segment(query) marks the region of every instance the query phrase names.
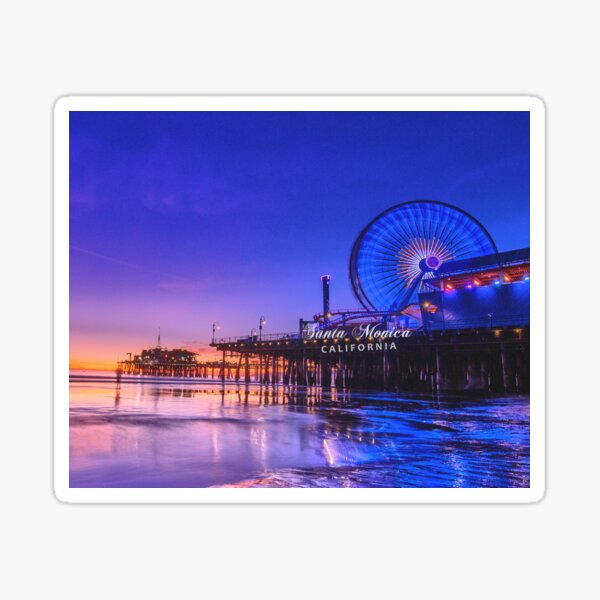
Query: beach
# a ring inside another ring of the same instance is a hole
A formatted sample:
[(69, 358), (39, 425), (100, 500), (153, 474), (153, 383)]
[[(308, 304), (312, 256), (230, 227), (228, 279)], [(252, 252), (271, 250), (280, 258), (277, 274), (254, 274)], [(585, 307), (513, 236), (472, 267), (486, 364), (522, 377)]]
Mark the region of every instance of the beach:
[(347, 391), (318, 387), (249, 385), (197, 379), (121, 378), (109, 373), (71, 373), (70, 390), (70, 487), (107, 488), (285, 487), (410, 487), (433, 488), (462, 487), (529, 487), (529, 398), (525, 396), (480, 397), (473, 395), (436, 396), (395, 393)]

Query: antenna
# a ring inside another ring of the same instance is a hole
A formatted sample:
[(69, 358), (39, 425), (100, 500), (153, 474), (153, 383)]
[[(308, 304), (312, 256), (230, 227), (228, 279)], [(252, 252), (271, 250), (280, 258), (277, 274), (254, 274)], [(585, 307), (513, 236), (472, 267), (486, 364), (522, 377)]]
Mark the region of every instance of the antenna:
[(321, 278), (322, 285), (323, 307), (323, 319), (326, 324), (331, 316), (330, 311), (330, 285), (331, 275), (322, 275)]
[(160, 326), (158, 329), (158, 347), (161, 347), (161, 343), (160, 330)]

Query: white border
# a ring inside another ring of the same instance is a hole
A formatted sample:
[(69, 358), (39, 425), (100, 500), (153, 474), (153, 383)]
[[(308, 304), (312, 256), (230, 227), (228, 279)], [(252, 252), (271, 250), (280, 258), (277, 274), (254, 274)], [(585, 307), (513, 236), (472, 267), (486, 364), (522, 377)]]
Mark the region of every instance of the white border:
[[(54, 492), (59, 501), (81, 503), (113, 502), (126, 503), (171, 502), (184, 503), (274, 503), (327, 503), (370, 502), (382, 503), (467, 502), (536, 502), (543, 497), (545, 490), (545, 109), (542, 100), (531, 96), (477, 97), (321, 96), (101, 97), (62, 97), (55, 103), (54, 118), (54, 402)], [(531, 294), (531, 389), (530, 488), (451, 488), (337, 488), (333, 489), (177, 488), (69, 488), (69, 111), (453, 111), (530, 111), (530, 236), (532, 261)]]

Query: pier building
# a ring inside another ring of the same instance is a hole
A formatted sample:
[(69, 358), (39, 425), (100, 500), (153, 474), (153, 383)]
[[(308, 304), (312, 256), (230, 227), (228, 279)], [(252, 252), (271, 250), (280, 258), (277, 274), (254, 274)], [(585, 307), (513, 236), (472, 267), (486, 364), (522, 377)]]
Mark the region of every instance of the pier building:
[(428, 331), (449, 329), (456, 330), (463, 328), (511, 326), (516, 327), (528, 326), (530, 321), (530, 248), (516, 250), (460, 260), (450, 261), (441, 265), (432, 278), (427, 280), (425, 288), (418, 296), (423, 328)]

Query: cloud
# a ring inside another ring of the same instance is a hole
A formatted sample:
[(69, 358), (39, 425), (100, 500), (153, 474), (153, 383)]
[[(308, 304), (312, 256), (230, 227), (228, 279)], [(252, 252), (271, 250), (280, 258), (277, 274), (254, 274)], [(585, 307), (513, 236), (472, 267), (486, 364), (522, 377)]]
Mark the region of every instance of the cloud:
[(126, 261), (125, 261), (112, 257), (93, 251), (76, 246), (70, 244), (70, 249), (80, 253), (86, 254), (102, 260), (110, 262), (136, 270), (173, 279), (183, 283), (191, 284), (198, 283), (198, 282), (191, 279), (172, 274), (154, 270)]

